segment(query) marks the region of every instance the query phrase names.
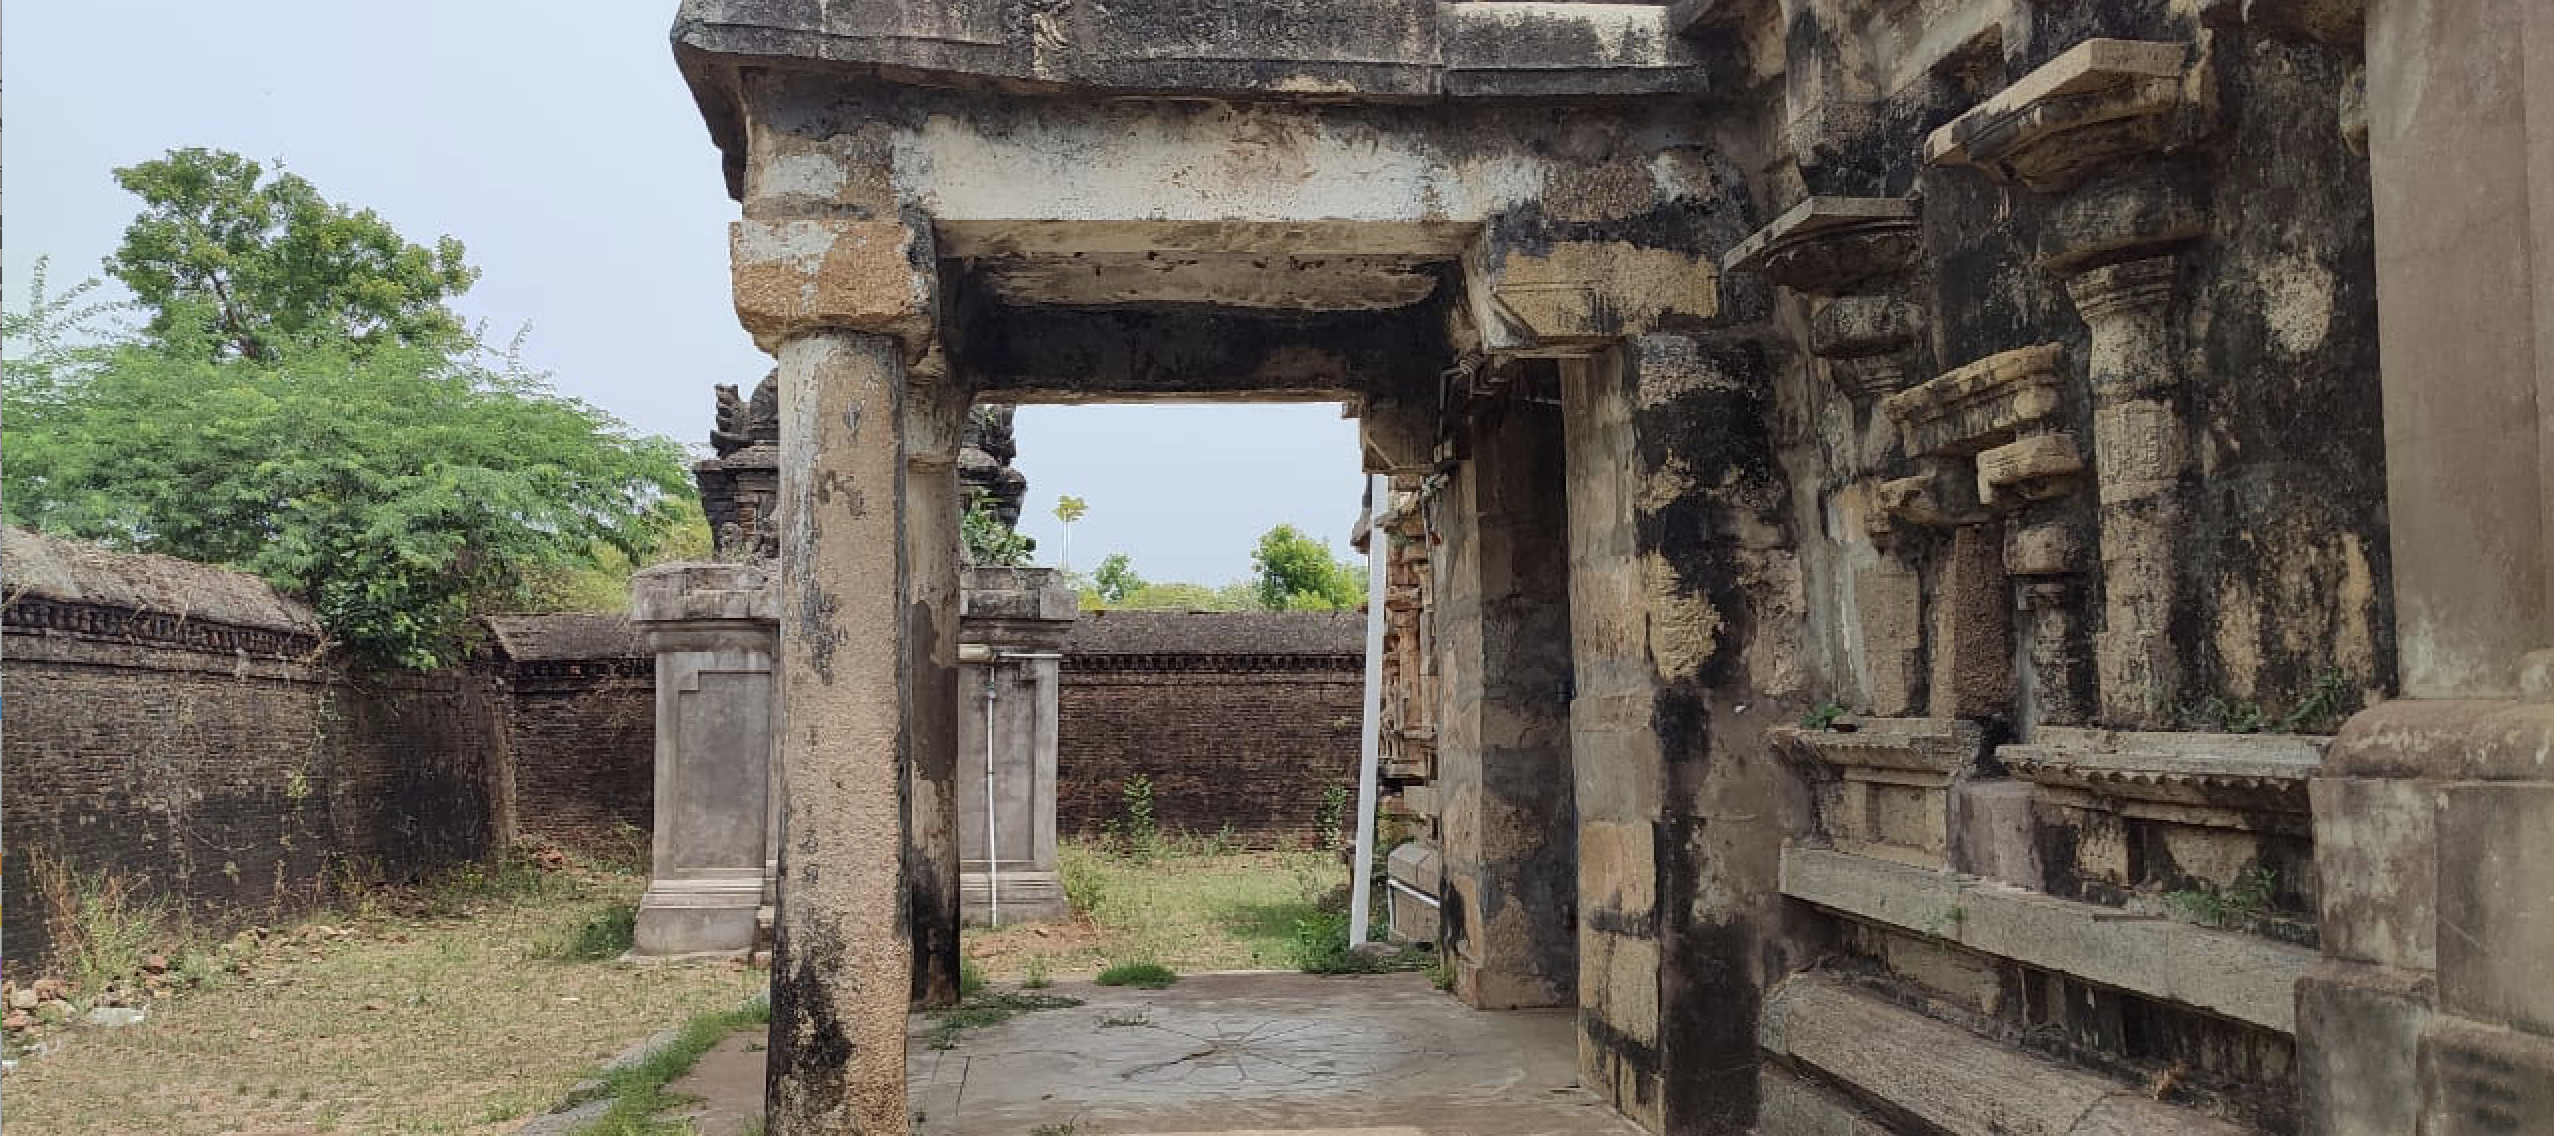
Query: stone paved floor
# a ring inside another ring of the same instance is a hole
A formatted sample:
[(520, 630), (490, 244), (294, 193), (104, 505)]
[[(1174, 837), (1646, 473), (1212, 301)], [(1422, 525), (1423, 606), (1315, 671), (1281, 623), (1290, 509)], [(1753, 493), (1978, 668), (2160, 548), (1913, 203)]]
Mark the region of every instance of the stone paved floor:
[[(921, 1042), (929, 1023), (918, 1020), (911, 1049), (912, 1100), (920, 1119), (914, 1131), (931, 1136), (1026, 1136), (1039, 1128), (1082, 1136), (1207, 1133), (1393, 1136), (1630, 1136), (1639, 1132), (1576, 1086), (1570, 1011), (1475, 1013), (1413, 974), (1336, 978), (1289, 974), (1229, 974), (1188, 977), (1163, 992), (1060, 983), (1055, 992), (1085, 999), (1080, 1007), (1037, 1012), (967, 1035), (956, 1050), (933, 1051)], [(762, 1056), (757, 1036), (723, 1045), (674, 1090), (704, 1098), (693, 1114), (704, 1136), (738, 1136), (760, 1105)]]

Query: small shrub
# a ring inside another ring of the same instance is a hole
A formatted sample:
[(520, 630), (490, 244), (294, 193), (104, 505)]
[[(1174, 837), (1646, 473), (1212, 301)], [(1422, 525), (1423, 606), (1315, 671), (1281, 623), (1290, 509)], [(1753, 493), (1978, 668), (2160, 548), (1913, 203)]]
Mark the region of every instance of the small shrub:
[(1155, 815), (1154, 789), (1147, 775), (1137, 774), (1128, 778), (1121, 786), (1121, 802), (1124, 815), (1123, 835), (1128, 855), (1139, 862), (1148, 862), (1159, 857), (1163, 850), (1162, 836)]
[(1441, 952), (1436, 954), (1425, 970), (1432, 986), (1439, 991), (1452, 991), (1456, 981), (1456, 966), (1451, 956)]
[(1844, 705), (1834, 700), (1828, 700), (1808, 712), (1799, 723), (1803, 729), (1824, 730), (1831, 728), (1849, 712)]
[(175, 937), (172, 911), (166, 900), (144, 894), (138, 880), (116, 871), (83, 876), (64, 862), (41, 856), (30, 864), (57, 959), (76, 990), (97, 994), (140, 971), (144, 957)]
[(533, 957), (568, 962), (595, 961), (617, 958), (633, 948), (637, 904), (626, 901), (617, 901), (603, 905), (592, 914), (572, 927), (561, 928), (537, 938), (533, 946)]
[(1167, 966), (1152, 961), (1135, 961), (1112, 965), (1100, 973), (1094, 981), (1100, 986), (1121, 986), (1145, 989), (1163, 989), (1177, 981), (1177, 975)]
[(987, 984), (987, 977), (982, 966), (974, 958), (961, 958), (959, 974), (959, 993), (962, 998), (972, 997), (981, 992)]
[(2276, 892), (2278, 880), (2276, 871), (2266, 867), (2258, 867), (2241, 874), (2232, 886), (2221, 891), (2213, 888), (2175, 891), (2163, 896), (2166, 904), (2192, 922), (2219, 928), (2266, 911)]
[(1333, 783), (1324, 787), (1323, 798), (1317, 813), (1316, 822), (1320, 847), (1325, 850), (1338, 848), (1346, 834), (1345, 828), (1350, 802), (1350, 791), (1346, 785)]
[(1036, 990), (1049, 988), (1052, 984), (1047, 961), (1041, 958), (1036, 958), (1028, 961), (1025, 966), (1023, 979), (1021, 984), (1024, 989)]
[(1067, 844), (1058, 850), (1058, 866), (1061, 885), (1072, 908), (1085, 916), (1097, 918), (1106, 905), (1109, 894), (1108, 866), (1099, 856), (1077, 844)]

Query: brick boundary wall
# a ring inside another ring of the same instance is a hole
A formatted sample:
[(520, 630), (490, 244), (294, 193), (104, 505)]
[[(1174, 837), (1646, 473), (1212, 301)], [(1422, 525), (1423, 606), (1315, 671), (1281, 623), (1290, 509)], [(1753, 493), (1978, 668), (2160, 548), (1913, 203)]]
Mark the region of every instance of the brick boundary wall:
[(654, 655), (642, 652), (627, 615), (618, 613), (490, 616), (491, 643), (480, 664), (501, 678), (508, 693), (506, 723), (514, 765), (515, 815), (521, 840), (552, 845), (589, 857), (645, 864), (653, 815), (655, 698)]
[(324, 655), (310, 614), (249, 577), (163, 557), (129, 556), (9, 530), (5, 605), (0, 605), (0, 691), (5, 693), (5, 727), (0, 727), (0, 832), (6, 833), (0, 880), (8, 901), (0, 946), (12, 970), (44, 958), (49, 935), (32, 870), (40, 857), (85, 873), (119, 872), (180, 903), (204, 925), (221, 928), (322, 903), (348, 872), (411, 878), (490, 853), (510, 836), (508, 764), (497, 683), (472, 672), (358, 674)]
[[(1138, 773), (1152, 783), (1157, 824), (1167, 832), (1211, 836), (1226, 830), (1249, 847), (1308, 843), (1317, 837), (1328, 786), (1354, 790), (1362, 699), (1362, 613), (1188, 613), (1087, 612), (1066, 645), (1061, 671), (1057, 804), (1059, 833), (1090, 836), (1123, 817), (1121, 788)], [(1353, 825), (1353, 805), (1338, 819)]]

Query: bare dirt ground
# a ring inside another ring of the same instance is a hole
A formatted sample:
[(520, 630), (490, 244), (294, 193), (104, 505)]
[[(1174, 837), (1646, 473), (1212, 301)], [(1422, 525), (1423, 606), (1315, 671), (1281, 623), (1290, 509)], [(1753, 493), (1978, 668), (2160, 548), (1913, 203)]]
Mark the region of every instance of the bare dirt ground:
[(117, 1028), (82, 1025), (52, 1032), (0, 1082), (10, 1135), (293, 1136), (306, 1133), (503, 1133), (560, 1099), (584, 1073), (659, 1029), (706, 1010), (728, 1009), (765, 984), (765, 974), (728, 961), (662, 964), (562, 960), (555, 946), (612, 905), (633, 900), (643, 881), (626, 875), (579, 872), (547, 880), (533, 889), (440, 906), (444, 915), (334, 914), (233, 944), (210, 983), (151, 1001), (143, 1024)]

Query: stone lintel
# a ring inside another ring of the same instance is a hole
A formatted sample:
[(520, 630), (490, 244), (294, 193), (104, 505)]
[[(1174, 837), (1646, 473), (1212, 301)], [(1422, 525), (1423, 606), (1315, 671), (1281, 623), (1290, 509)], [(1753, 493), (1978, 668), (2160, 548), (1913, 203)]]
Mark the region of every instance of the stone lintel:
[(2264, 938), (2161, 918), (2124, 917), (2120, 909), (2055, 897), (2013, 885), (1795, 845), (1783, 851), (1780, 873), (1782, 894), (1850, 917), (1952, 942), (1969, 949), (2290, 1034), (2295, 1032), (2294, 985), (2322, 960), (2318, 952)]
[(2241, 1136), (2246, 1130), (2207, 1115), (2156, 1101), (2140, 1088), (2062, 1065), (1977, 1036), (1829, 976), (1813, 972), (1797, 976), (1767, 996), (1758, 1036), (1763, 1048), (1920, 1121), (1926, 1129), (1956, 1136), (2065, 1136), (2096, 1133), (2137, 1133), (2141, 1136)]
[(1645, 247), (1622, 241), (1561, 241), (1530, 247), (1483, 241), (1466, 258), (1471, 308), (1486, 351), (1514, 357), (1584, 357), (1628, 337), (1710, 320), (1718, 311), (1717, 274), (1710, 262), (1694, 252)]
[(776, 582), (771, 564), (728, 562), (680, 562), (651, 566), (632, 577), (632, 620), (643, 634), (679, 630), (671, 624), (738, 624), (768, 626), (777, 622)]
[(820, 330), (847, 330), (894, 336), (904, 341), (909, 357), (917, 357), (930, 342), (937, 311), (937, 281), (929, 234), (904, 223), (810, 218), (759, 220), (750, 218), (730, 224), (730, 242), (735, 306), (742, 326), (768, 351), (781, 339)]
[(2184, 122), (2195, 101), (2191, 94), (2187, 44), (2093, 38), (2079, 44), (1930, 134), (1924, 146), (1925, 161), (1933, 165), (1975, 167), (1992, 181), (2045, 191), (2067, 188), (2114, 161), (2134, 154), (2169, 150), (2189, 140)]
[(2050, 787), (2076, 789), (2102, 797), (2176, 804), (2300, 813), (2308, 811), (2307, 783), (2316, 773), (2330, 739), (2311, 735), (2138, 732), (2050, 726), (2035, 731), (2028, 743), (1998, 747), (1997, 757), (2015, 777)]
[(1812, 196), (1797, 204), (1729, 250), (1721, 261), (1726, 270), (1757, 272), (1781, 286), (1815, 294), (1837, 295), (1873, 278), (1890, 276), (1904, 269), (1920, 242), (1915, 202), (1902, 198)]
[(2053, 343), (2013, 349), (1988, 356), (1889, 397), (1882, 406), (1899, 425), (1910, 451), (1928, 455), (1968, 456), (2012, 440), (2023, 427), (2054, 417), (2059, 410), (2065, 366), (2063, 345)]

